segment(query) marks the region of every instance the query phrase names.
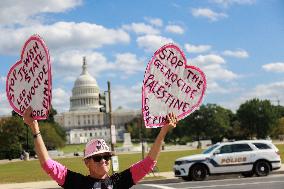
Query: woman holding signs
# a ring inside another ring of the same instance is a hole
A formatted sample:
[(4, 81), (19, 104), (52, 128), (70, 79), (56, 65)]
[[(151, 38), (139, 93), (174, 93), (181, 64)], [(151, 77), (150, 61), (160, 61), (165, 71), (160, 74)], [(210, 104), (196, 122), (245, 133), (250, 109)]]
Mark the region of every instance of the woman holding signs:
[(156, 163), (162, 144), (167, 133), (170, 129), (176, 127), (177, 121), (177, 117), (171, 113), (167, 115), (167, 124), (162, 127), (151, 149), (146, 158), (134, 164), (130, 167), (120, 173), (116, 173), (110, 176), (108, 174), (110, 167), (110, 159), (113, 154), (103, 139), (94, 139), (87, 143), (84, 152), (84, 162), (89, 171), (89, 175), (85, 176), (79, 173), (74, 172), (50, 158), (40, 133), (40, 129), (37, 121), (31, 116), (32, 112), (32, 108), (30, 106), (24, 113), (23, 118), (25, 123), (31, 128), (34, 138), (35, 149), (42, 167), (45, 171), (48, 174), (62, 187), (66, 189), (123, 189), (130, 188), (137, 183), (148, 173), (152, 170)]

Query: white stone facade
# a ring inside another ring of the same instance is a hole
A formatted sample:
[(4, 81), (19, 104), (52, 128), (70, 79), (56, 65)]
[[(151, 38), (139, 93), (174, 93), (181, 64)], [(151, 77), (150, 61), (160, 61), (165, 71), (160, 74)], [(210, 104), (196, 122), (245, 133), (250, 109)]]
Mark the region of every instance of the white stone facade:
[[(83, 58), (83, 62), (82, 71), (81, 75), (77, 78), (74, 84), (72, 91), (72, 95), (70, 98), (70, 108), (69, 112), (60, 113), (55, 116), (55, 121), (60, 125), (66, 129), (67, 139), (67, 143), (74, 144), (85, 143), (94, 138), (102, 138), (109, 142), (110, 138), (110, 133), (109, 114), (104, 113), (99, 111), (100, 107), (99, 102), (99, 88), (95, 79), (88, 73), (87, 68), (87, 64), (85, 58)], [(125, 131), (125, 124), (127, 123), (136, 117), (141, 115), (141, 111), (127, 110), (120, 108), (112, 112), (112, 124), (116, 126), (116, 141), (123, 141), (123, 134)]]

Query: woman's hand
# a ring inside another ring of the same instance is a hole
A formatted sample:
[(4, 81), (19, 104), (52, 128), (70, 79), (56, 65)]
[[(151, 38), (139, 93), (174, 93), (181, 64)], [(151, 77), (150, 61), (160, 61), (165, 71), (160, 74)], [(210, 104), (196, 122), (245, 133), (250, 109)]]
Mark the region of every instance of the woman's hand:
[(170, 112), (167, 116), (167, 122), (170, 127), (175, 128), (178, 121), (177, 116), (175, 114), (171, 113)]
[(32, 116), (32, 109), (33, 108), (29, 107), (24, 111), (23, 117), (24, 123), (25, 123), (32, 129), (33, 133), (37, 133), (38, 131), (38, 125), (37, 120), (34, 120)]

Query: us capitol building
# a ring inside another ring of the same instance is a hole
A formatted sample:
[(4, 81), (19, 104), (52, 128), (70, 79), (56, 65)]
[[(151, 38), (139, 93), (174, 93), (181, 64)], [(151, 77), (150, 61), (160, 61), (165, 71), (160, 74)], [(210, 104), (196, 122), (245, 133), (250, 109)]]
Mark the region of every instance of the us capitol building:
[[(95, 78), (92, 77), (88, 72), (86, 59), (84, 56), (83, 59), (82, 72), (75, 82), (72, 91), (72, 95), (70, 98), (70, 107), (69, 112), (66, 112), (55, 115), (55, 121), (60, 125), (66, 130), (67, 142), (69, 144), (74, 144), (85, 143), (94, 138), (102, 138), (106, 140), (106, 141), (110, 141), (110, 133), (109, 116), (105, 113), (100, 111), (99, 97), (100, 91), (99, 87)], [(112, 124), (115, 125), (116, 131), (116, 141), (122, 141), (126, 123), (137, 117), (141, 115), (141, 111), (137, 110), (126, 110), (119, 108), (112, 112)]]

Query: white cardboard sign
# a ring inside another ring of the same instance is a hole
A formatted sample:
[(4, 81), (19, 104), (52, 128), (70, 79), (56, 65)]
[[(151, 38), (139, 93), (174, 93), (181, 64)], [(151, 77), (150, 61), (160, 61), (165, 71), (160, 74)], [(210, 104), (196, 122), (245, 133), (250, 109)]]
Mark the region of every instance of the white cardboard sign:
[(47, 118), (51, 103), (51, 86), (52, 82), (51, 73), (51, 66), (49, 54), (48, 49), (45, 44), (43, 40), (37, 35), (32, 35), (25, 43), (23, 47), (21, 52), (21, 56), (20, 60), (15, 63), (11, 68), (7, 76), (6, 85), (6, 92), (7, 98), (9, 102), (12, 107), (18, 114), (22, 116), (25, 109), (26, 109), (30, 106), (33, 108), (32, 117), (38, 120), (42, 120)]
[(187, 65), (186, 57), (179, 47), (174, 44), (167, 44), (156, 51), (150, 62), (148, 64), (145, 73), (142, 88), (142, 109), (145, 125), (147, 128), (158, 127), (162, 127), (166, 122), (166, 115), (172, 112), (178, 116), (178, 120), (182, 119), (196, 110), (201, 104), (206, 88), (206, 77), (202, 70), (195, 66)]

